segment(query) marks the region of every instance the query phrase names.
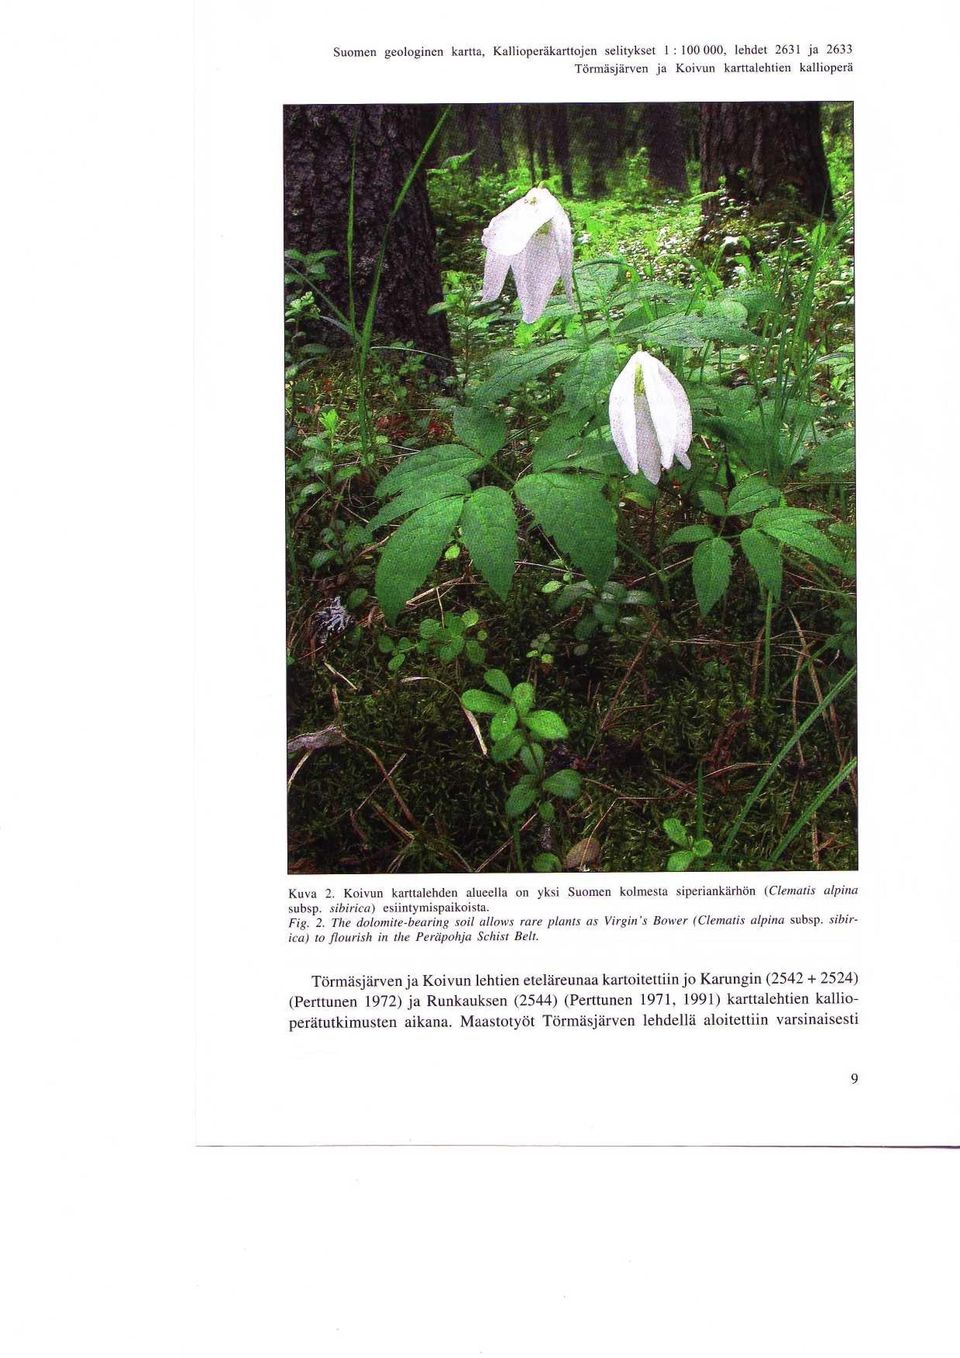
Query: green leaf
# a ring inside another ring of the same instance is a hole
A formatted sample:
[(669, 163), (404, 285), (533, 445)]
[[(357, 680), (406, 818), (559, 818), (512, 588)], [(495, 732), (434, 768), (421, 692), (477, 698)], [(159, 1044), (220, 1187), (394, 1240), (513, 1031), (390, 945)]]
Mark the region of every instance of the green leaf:
[(779, 492), (760, 477), (749, 477), (738, 482), (728, 496), (727, 511), (729, 515), (745, 516), (779, 499)]
[(854, 469), (855, 455), (855, 443), (853, 431), (842, 431), (820, 443), (811, 453), (807, 465), (809, 471), (814, 474), (829, 474), (840, 475), (852, 473)]
[(694, 552), (692, 563), (692, 571), (694, 587), (701, 614), (705, 617), (728, 588), (731, 571), (732, 548), (727, 540), (717, 537), (701, 543)]
[(533, 870), (539, 872), (551, 872), (561, 870), (562, 865), (559, 858), (555, 854), (549, 853), (543, 853), (535, 856), (532, 862)]
[(670, 315), (650, 323), (630, 328), (642, 342), (644, 346), (672, 346), (699, 348), (710, 341), (717, 341), (723, 344), (741, 346), (759, 343), (758, 337), (733, 321), (721, 316)]
[(555, 712), (544, 709), (538, 709), (525, 714), (521, 719), (531, 733), (539, 738), (552, 740), (565, 739), (568, 734), (568, 728), (560, 716)]
[(616, 539), (614, 508), (602, 493), (599, 482), (593, 477), (577, 474), (544, 473), (526, 476), (517, 483), (516, 494), (545, 532), (555, 540), (559, 548), (580, 568), (595, 587), (601, 588), (613, 570)]
[(698, 491), (698, 496), (704, 508), (712, 515), (722, 517), (726, 515), (727, 509), (721, 496), (716, 490), (704, 487)]
[(846, 566), (843, 556), (825, 534), (815, 527), (812, 520), (826, 518), (825, 514), (793, 508), (763, 510), (755, 516), (753, 527), (802, 553), (833, 565)]
[(569, 799), (573, 799), (580, 795), (582, 783), (579, 773), (571, 769), (564, 769), (553, 774), (544, 781), (543, 786), (546, 791), (558, 796)]
[(417, 591), (431, 572), (452, 535), (462, 512), (464, 501), (461, 497), (437, 501), (418, 510), (398, 528), (385, 543), (376, 572), (375, 591), (388, 622), (393, 623), (404, 605)]
[(521, 682), (514, 687), (512, 693), (512, 702), (520, 715), (526, 715), (531, 709), (536, 695), (533, 686), (527, 682)]
[(585, 417), (562, 414), (550, 424), (537, 441), (534, 447), (532, 465), (533, 471), (542, 471), (563, 465), (568, 457), (575, 453), (580, 444)]
[(518, 556), (517, 523), (513, 502), (509, 494), (499, 487), (484, 486), (473, 493), (466, 502), (461, 522), (461, 531), (472, 560), (491, 588), (502, 600), (508, 594)]
[(484, 690), (470, 689), (462, 694), (461, 699), (462, 705), (468, 710), (474, 713), (491, 714), (500, 712), (504, 706), (503, 699)]
[(682, 847), (687, 847), (690, 841), (690, 837), (688, 832), (680, 820), (675, 818), (669, 818), (663, 822), (663, 829), (672, 842)]
[(609, 342), (594, 343), (583, 355), (570, 364), (561, 383), (567, 408), (573, 411), (588, 410), (596, 404), (601, 396), (607, 399), (611, 387), (617, 376), (621, 365), (615, 348)]
[(460, 442), (479, 453), (487, 460), (502, 448), (506, 440), (506, 422), (502, 416), (484, 410), (471, 407), (457, 407), (453, 412), (453, 428)]
[(512, 694), (512, 685), (507, 675), (501, 669), (492, 669), (485, 672), (484, 677), (484, 681), (488, 686), (509, 699)]
[[(586, 435), (548, 448), (543, 447), (544, 440), (540, 440), (535, 449), (531, 464), (531, 472), (538, 473), (554, 470), (583, 470), (597, 472), (605, 476), (624, 472), (623, 464), (610, 436), (595, 429)], [(583, 422), (583, 413), (574, 422), (578, 426)], [(639, 480), (649, 487), (649, 482), (640, 474)], [(629, 478), (628, 485), (636, 482), (638, 478)]]
[(556, 813), (555, 808), (552, 802), (548, 800), (540, 801), (538, 809), (541, 818), (545, 824), (551, 824), (555, 822), (556, 818)]
[(680, 529), (671, 534), (668, 540), (668, 544), (680, 544), (702, 542), (714, 537), (713, 531), (707, 525), (692, 525)]
[(483, 459), (474, 452), (459, 445), (439, 445), (409, 455), (381, 479), (377, 487), (378, 499), (400, 493), (421, 482), (423, 478), (436, 476), (442, 473), (466, 476), (483, 465)]
[(534, 741), (520, 749), (520, 756), (525, 768), (532, 774), (539, 778), (543, 773), (545, 762), (544, 748)]
[(667, 861), (667, 871), (683, 871), (695, 860), (695, 854), (690, 850), (682, 850), (670, 855)]
[(740, 543), (746, 557), (756, 573), (760, 582), (770, 593), (775, 601), (779, 600), (782, 587), (782, 567), (781, 548), (757, 529), (751, 527), (744, 530), (740, 536)]
[(525, 784), (518, 784), (512, 788), (507, 798), (505, 809), (507, 816), (513, 818), (522, 815), (538, 797), (538, 787)]
[(475, 390), (474, 397), (476, 404), (482, 406), (495, 403), (553, 367), (566, 362), (582, 350), (580, 344), (567, 339), (562, 339), (545, 344), (531, 351), (526, 351), (518, 355), (510, 351), (497, 353), (490, 362), (490, 377)]
[(706, 858), (712, 853), (713, 845), (709, 839), (705, 838), (701, 838), (694, 841), (691, 847), (695, 855), (699, 858)]
[(494, 762), (505, 762), (514, 756), (520, 749), (523, 744), (523, 736), (518, 730), (514, 730), (501, 740), (494, 743), (489, 754)]
[(500, 741), (516, 727), (518, 718), (517, 709), (511, 704), (506, 704), (494, 716), (491, 722), (490, 733), (492, 741)]

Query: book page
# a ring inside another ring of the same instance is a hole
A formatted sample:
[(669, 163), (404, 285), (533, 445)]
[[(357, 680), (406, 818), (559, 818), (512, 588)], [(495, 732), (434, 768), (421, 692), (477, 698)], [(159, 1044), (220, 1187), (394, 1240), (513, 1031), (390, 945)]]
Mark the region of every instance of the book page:
[[(198, 134), (198, 514), (225, 531), (198, 537), (197, 1140), (202, 1145), (955, 1145), (960, 1093), (948, 1052), (957, 1035), (956, 918), (949, 881), (946, 644), (938, 620), (948, 574), (948, 538), (925, 531), (931, 478), (946, 452), (936, 391), (946, 336), (920, 250), (889, 251), (901, 167), (932, 165), (936, 143), (908, 133), (886, 93), (905, 57), (828, 6), (813, 6), (783, 22), (758, 6), (722, 18), (679, 12), (623, 22), (589, 15), (538, 25), (355, 12), (318, 31), (311, 7), (288, 6), (301, 46), (270, 17), (200, 6)], [(919, 295), (926, 360), (911, 357)]]

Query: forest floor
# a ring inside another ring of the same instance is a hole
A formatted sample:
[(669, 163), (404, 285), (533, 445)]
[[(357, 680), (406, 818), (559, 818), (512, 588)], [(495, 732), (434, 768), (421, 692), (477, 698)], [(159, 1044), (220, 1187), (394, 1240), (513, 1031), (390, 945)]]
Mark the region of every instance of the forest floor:
[[(289, 735), (298, 740), (290, 759), (289, 838), (291, 872), (527, 871), (535, 862), (591, 870), (663, 871), (679, 846), (710, 843), (689, 869), (846, 869), (856, 867), (855, 683), (849, 682), (854, 656), (852, 410), (852, 242), (849, 215), (825, 239), (725, 217), (704, 237), (697, 195), (623, 209), (618, 198), (570, 203), (580, 270), (592, 259), (623, 279), (648, 279), (690, 290), (701, 312), (737, 294), (780, 287), (775, 324), (749, 318), (762, 339), (750, 360), (719, 345), (683, 354), (690, 375), (714, 365), (724, 393), (771, 391), (782, 366), (782, 336), (802, 328), (804, 391), (790, 391), (780, 432), (792, 451), (775, 481), (783, 502), (816, 515), (845, 556), (784, 548), (782, 593), (764, 592), (745, 557), (737, 556), (723, 597), (704, 614), (691, 575), (691, 549), (673, 536), (703, 523), (710, 493), (728, 496), (741, 478), (759, 475), (746, 433), (755, 410), (732, 415), (695, 402), (695, 444), (710, 473), (709, 485), (665, 475), (655, 495), (623, 498), (613, 595), (596, 595), (533, 520), (522, 521), (518, 569), (506, 599), (496, 597), (456, 542), (447, 549), (434, 573), (389, 627), (373, 591), (379, 544), (346, 547), (347, 530), (377, 513), (376, 478), (410, 451), (453, 441), (451, 412), (490, 370), (489, 356), (505, 343), (520, 352), (558, 333), (562, 319), (519, 325), (511, 284), (493, 307), (475, 307), (483, 259), (478, 230), (509, 199), (510, 185), (469, 187), (441, 182), (433, 188), (457, 377), (445, 387), (408, 348), (374, 350), (367, 385), (376, 464), (360, 436), (356, 374), (349, 352), (333, 351), (288, 367)], [(561, 714), (567, 733), (547, 758), (580, 774), (579, 796), (557, 802), (555, 818), (505, 815), (505, 769), (487, 758), (484, 730), (460, 699), (491, 668), (535, 686), (537, 703)], [(521, 476), (559, 404), (551, 373), (545, 372), (501, 403), (509, 434), (497, 464), (506, 479)]]

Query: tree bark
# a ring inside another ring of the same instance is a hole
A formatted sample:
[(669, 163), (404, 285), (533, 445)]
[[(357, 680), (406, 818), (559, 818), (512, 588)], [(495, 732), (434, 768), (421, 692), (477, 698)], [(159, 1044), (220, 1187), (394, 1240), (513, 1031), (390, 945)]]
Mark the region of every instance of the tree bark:
[(561, 175), (562, 193), (568, 197), (572, 196), (573, 190), (570, 150), (569, 125), (566, 104), (556, 104), (550, 107), (550, 126), (554, 160), (558, 167)]
[(649, 103), (644, 106), (642, 125), (643, 142), (648, 151), (650, 177), (659, 184), (685, 194), (689, 188), (679, 106), (672, 103)]
[[(715, 190), (725, 178), (727, 196), (770, 217), (833, 216), (832, 196), (820, 125), (820, 104), (806, 103), (706, 103), (701, 105), (700, 143), (702, 191)], [(716, 215), (720, 207), (716, 199), (706, 199), (702, 208), (705, 219)]]
[(532, 115), (530, 105), (522, 105), (522, 118), (525, 144), (531, 187), (537, 183), (535, 159), (535, 139)]
[(492, 104), (484, 106), (485, 118), (491, 145), (493, 166), (498, 172), (504, 173), (506, 169), (506, 160), (504, 146), (501, 110), (499, 105)]
[[(370, 293), (377, 259), (391, 209), (434, 124), (433, 111), (411, 106), (331, 106), (295, 105), (284, 107), (284, 247), (308, 253), (332, 248), (338, 255), (328, 260), (328, 280), (323, 288), (342, 312), (350, 314), (346, 246), (352, 156), (355, 143), (353, 272), (356, 315), (360, 324)], [(423, 174), (414, 183), (390, 228), (374, 322), (378, 332), (387, 338), (412, 342), (415, 347), (449, 361), (450, 345), (445, 314), (427, 315), (429, 307), (442, 299), (435, 232)], [(326, 324), (322, 337), (327, 343), (342, 344), (347, 339), (339, 328)]]

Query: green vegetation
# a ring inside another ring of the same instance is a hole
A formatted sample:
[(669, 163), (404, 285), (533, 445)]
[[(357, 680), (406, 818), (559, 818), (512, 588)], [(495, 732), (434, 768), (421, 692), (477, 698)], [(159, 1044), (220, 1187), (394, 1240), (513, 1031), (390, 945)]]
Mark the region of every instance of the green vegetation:
[[(574, 254), (572, 302), (557, 287), (536, 321), (521, 323), (512, 276), (496, 300), (479, 306), (484, 227), (531, 188), (522, 171), (472, 173), (467, 157), (455, 156), (428, 172), (456, 372), (443, 382), (428, 372), (429, 357), (401, 343), (379, 344), (373, 329), (375, 298), (365, 299), (346, 349), (310, 342), (308, 316), (322, 308), (327, 258), (291, 254), (288, 274), (287, 433), (290, 729), (293, 736), (337, 726), (339, 742), (297, 757), (290, 770), (291, 871), (550, 871), (583, 864), (608, 870), (838, 869), (856, 866), (851, 144), (842, 120), (828, 149), (837, 213), (834, 222), (758, 220), (726, 198), (704, 227), (695, 164), (688, 165), (691, 193), (670, 196), (648, 182), (643, 155), (632, 157), (602, 198), (563, 198), (558, 177), (545, 183), (571, 217)], [(694, 419), (689, 470), (675, 460), (657, 482), (629, 473), (610, 429), (610, 387), (638, 347), (679, 379)]]

